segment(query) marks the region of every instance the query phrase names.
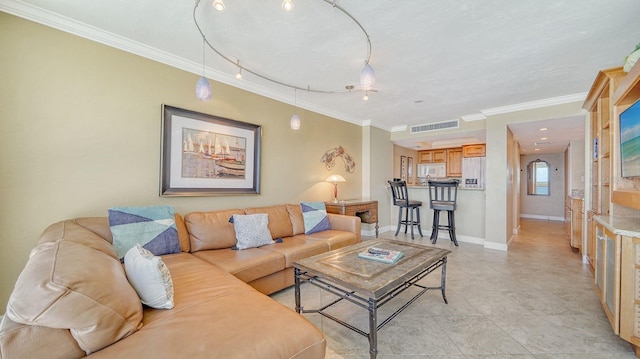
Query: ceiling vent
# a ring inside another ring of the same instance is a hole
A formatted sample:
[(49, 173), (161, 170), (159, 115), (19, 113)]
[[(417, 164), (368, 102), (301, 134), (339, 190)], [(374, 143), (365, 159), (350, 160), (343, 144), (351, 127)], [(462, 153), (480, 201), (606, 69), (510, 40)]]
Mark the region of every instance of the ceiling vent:
[(410, 133), (412, 134), (428, 132), (441, 130), (455, 128), (459, 128), (459, 120), (455, 118), (455, 120), (440, 122), (426, 124), (420, 125), (415, 125), (410, 127)]
[(539, 145), (545, 145), (553, 143), (550, 141), (540, 141), (538, 142), (534, 142), (534, 145), (538, 146)]

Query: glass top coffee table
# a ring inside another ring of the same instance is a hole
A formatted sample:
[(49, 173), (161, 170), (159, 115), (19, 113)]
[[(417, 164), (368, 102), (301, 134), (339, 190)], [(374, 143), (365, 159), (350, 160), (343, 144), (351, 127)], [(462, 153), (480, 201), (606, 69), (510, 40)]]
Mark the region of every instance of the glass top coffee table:
[[(440, 290), (445, 303), (447, 303), (445, 292), (446, 264), (449, 250), (421, 245), (410, 242), (386, 239), (378, 239), (360, 243), (297, 261), (293, 264), (295, 276), (295, 304), (297, 313), (318, 313), (368, 338), (370, 346), (370, 358), (377, 358), (377, 331), (379, 330), (428, 290)], [(368, 310), (369, 314), (369, 332), (364, 331), (330, 314), (326, 310), (343, 299)], [(300, 296), (301, 284), (307, 282), (337, 296), (336, 300), (320, 308), (314, 309), (303, 309)], [(411, 287), (416, 287), (421, 290), (391, 315), (378, 324), (377, 309), (402, 292)], [(366, 252), (369, 247), (400, 251), (405, 255), (393, 265), (357, 257), (359, 253)], [(423, 278), (441, 266), (442, 270), (440, 287), (428, 287), (417, 283)]]

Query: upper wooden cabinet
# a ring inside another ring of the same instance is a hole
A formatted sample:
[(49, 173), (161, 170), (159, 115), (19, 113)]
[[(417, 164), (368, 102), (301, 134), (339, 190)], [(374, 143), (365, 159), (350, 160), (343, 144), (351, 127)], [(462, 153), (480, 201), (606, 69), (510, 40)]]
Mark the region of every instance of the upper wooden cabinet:
[(449, 149), (445, 152), (447, 152), (447, 162), (446, 171), (448, 177), (462, 177), (462, 162), (463, 152), (462, 148), (455, 148), (453, 149)]
[(431, 151), (418, 151), (418, 163), (428, 163), (433, 162), (433, 152)]
[(428, 150), (418, 151), (418, 162), (421, 163), (443, 163), (447, 161), (446, 153), (446, 149), (439, 149), (437, 150)]
[(433, 162), (438, 162), (443, 163), (447, 161), (447, 150), (433, 150)]
[(462, 147), (463, 153), (463, 157), (467, 158), (468, 157), (485, 157), (486, 155), (486, 145), (484, 144), (478, 144), (474, 145), (470, 145), (464, 146)]

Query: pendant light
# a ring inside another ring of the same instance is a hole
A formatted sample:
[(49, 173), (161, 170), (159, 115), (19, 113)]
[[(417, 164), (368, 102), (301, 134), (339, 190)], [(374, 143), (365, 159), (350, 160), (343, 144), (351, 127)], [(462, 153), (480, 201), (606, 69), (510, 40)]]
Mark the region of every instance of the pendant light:
[(208, 101), (211, 99), (212, 93), (211, 87), (209, 82), (204, 75), (205, 73), (205, 40), (203, 37), (203, 58), (202, 63), (203, 69), (202, 73), (203, 73), (202, 77), (197, 81), (195, 89), (197, 99), (201, 101)]
[(223, 11), (225, 8), (225, 6), (222, 0), (214, 0), (213, 3), (214, 10), (215, 9), (219, 11)]
[(293, 1), (291, 0), (283, 0), (282, 4), (282, 8), (286, 11), (292, 11), (294, 7)]
[(373, 90), (375, 85), (375, 74), (372, 68), (367, 61), (364, 66), (361, 72), (360, 79), (361, 89), (365, 91)]
[(294, 113), (291, 118), (290, 121), (290, 126), (292, 130), (299, 130), (301, 125), (300, 119), (298, 115), (297, 114), (297, 89), (294, 89)]

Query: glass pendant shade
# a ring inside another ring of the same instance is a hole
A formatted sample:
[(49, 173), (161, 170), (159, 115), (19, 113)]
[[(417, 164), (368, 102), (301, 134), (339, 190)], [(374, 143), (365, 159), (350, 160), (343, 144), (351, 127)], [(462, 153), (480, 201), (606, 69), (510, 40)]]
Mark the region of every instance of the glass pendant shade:
[(212, 93), (211, 87), (209, 82), (205, 77), (201, 77), (197, 82), (195, 90), (197, 99), (201, 101), (208, 101), (211, 99)]
[(282, 4), (282, 8), (286, 11), (290, 11), (293, 10), (294, 6), (293, 1), (291, 0), (283, 0)]
[(371, 66), (370, 66), (368, 62), (366, 62), (361, 72), (360, 79), (360, 81), (361, 89), (366, 91), (373, 90), (375, 85), (375, 74)]
[(294, 113), (291, 118), (290, 122), (290, 126), (292, 130), (299, 130), (301, 125), (300, 119), (298, 115)]

